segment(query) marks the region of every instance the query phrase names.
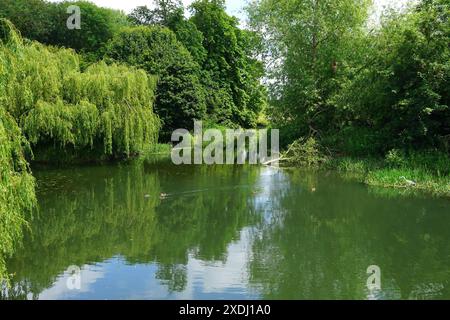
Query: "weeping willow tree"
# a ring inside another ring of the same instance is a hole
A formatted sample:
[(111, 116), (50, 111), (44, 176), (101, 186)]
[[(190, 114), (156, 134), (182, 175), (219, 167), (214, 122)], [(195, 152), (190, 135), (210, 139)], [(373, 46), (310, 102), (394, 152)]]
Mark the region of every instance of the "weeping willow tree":
[(35, 202), (34, 187), (34, 179), (29, 171), (28, 165), (23, 155), (23, 146), (26, 142), (15, 120), (0, 105), (0, 280), (6, 277), (6, 272), (4, 264), (4, 258), (12, 253), (15, 243), (21, 238), (22, 234), (21, 230), (24, 223), (24, 212), (30, 210), (33, 206)]
[(156, 78), (142, 71), (118, 65), (107, 66), (104, 62), (93, 65), (83, 72), (80, 68), (79, 57), (73, 51), (49, 47), (23, 40), (12, 24), (4, 19), (0, 19), (0, 280), (8, 277), (3, 263), (5, 258), (11, 254), (17, 241), (20, 240), (27, 210), (31, 210), (35, 203), (34, 180), (26, 160), (25, 153), (31, 157), (49, 149), (57, 150), (54, 154), (58, 157), (68, 153), (77, 156), (83, 155), (90, 150), (97, 156), (112, 157), (128, 157), (157, 142), (160, 125), (159, 119), (153, 112), (153, 106)]
[(107, 65), (101, 61), (82, 72), (80, 68), (79, 56), (71, 50), (51, 48), (37, 43), (23, 43), (9, 22), (2, 20), (1, 24), (10, 28), (10, 38), (15, 39), (15, 45), (3, 45), (0, 55), (4, 61), (5, 87), (1, 99), (7, 110), (18, 122), (31, 144), (36, 155), (49, 149), (57, 150), (56, 155), (61, 155), (61, 150), (76, 155), (82, 155), (89, 151), (95, 151), (96, 156), (125, 157), (141, 152), (146, 146), (156, 143), (160, 126), (160, 121), (153, 111), (153, 104), (155, 97), (156, 78), (140, 70), (119, 65)]
[[(31, 174), (23, 152), (24, 148), (28, 145), (16, 121), (6, 110), (4, 105), (4, 101), (0, 99), (0, 280), (7, 278), (4, 259), (12, 253), (15, 243), (22, 237), (22, 227), (25, 223), (24, 216), (24, 212), (31, 209), (35, 203), (34, 184), (34, 179)], [(15, 51), (21, 43), (20, 37), (15, 33), (9, 32), (14, 29), (9, 23), (0, 23), (0, 97), (4, 95), (7, 72), (5, 68), (7, 61), (2, 53), (4, 47), (8, 46), (11, 52)]]

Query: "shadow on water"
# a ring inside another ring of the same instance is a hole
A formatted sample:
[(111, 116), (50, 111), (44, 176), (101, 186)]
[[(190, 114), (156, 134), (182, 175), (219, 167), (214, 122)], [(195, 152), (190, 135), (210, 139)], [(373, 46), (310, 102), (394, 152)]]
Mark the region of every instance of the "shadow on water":
[[(35, 214), (22, 246), (8, 262), (8, 269), (12, 276), (12, 288), (3, 291), (3, 297), (18, 299), (105, 299), (250, 298), (285, 299), (366, 299), (370, 298), (397, 299), (450, 298), (449, 286), (450, 272), (450, 201), (421, 197), (399, 197), (380, 195), (357, 183), (345, 182), (331, 173), (323, 174), (248, 166), (175, 166), (164, 161), (146, 161), (125, 165), (43, 170), (36, 171), (40, 210)], [(381, 270), (381, 291), (373, 296), (366, 287), (368, 265), (378, 265)], [(67, 270), (72, 264), (81, 267), (81, 290), (68, 290), (66, 283), (69, 276)]]

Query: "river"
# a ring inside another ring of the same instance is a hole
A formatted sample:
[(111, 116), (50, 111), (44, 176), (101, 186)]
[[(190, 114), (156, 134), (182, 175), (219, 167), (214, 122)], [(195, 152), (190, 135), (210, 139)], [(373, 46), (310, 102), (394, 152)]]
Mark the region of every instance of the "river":
[[(255, 166), (175, 166), (164, 160), (150, 160), (117, 165), (75, 167), (62, 169), (34, 168), (38, 189), (39, 211), (34, 214), (25, 233), (23, 244), (6, 263), (13, 287), (2, 294), (14, 299), (430, 299), (450, 299), (450, 201), (421, 195), (399, 195), (388, 189), (372, 189), (362, 184), (342, 178), (332, 172), (310, 173), (299, 169), (283, 169)], [(367, 286), (368, 266), (379, 266), (379, 287), (369, 290)]]

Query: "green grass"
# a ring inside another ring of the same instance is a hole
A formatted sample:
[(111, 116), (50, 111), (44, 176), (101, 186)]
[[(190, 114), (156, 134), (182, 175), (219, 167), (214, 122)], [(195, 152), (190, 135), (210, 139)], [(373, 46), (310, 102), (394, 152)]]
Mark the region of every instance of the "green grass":
[[(429, 152), (411, 153), (407, 155), (403, 154), (397, 154), (393, 155), (391, 151), (385, 159), (367, 158), (338, 158), (330, 161), (329, 166), (342, 174), (343, 176), (359, 180), (370, 186), (388, 188), (401, 189), (405, 191), (422, 191), (437, 196), (450, 198), (450, 159), (446, 154), (433, 151)], [(409, 184), (406, 180), (414, 181), (415, 185)]]

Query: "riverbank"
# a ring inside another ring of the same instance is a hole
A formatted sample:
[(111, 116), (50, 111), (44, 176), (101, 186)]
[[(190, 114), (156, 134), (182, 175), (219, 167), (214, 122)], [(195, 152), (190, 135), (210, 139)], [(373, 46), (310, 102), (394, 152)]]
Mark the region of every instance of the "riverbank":
[[(311, 168), (317, 168), (320, 170), (336, 170), (342, 177), (352, 179), (373, 187), (396, 189), (405, 193), (423, 192), (438, 197), (450, 198), (450, 157), (444, 153), (433, 150), (407, 153), (399, 150), (392, 150), (384, 157), (335, 157), (327, 156), (317, 150), (317, 146), (305, 144), (296, 152), (302, 152), (302, 158), (294, 166)], [(157, 155), (161, 155), (169, 157), (171, 148), (170, 144), (158, 144), (152, 146), (141, 155), (140, 158), (147, 158)], [(298, 159), (298, 155), (294, 156)]]
[(331, 168), (336, 170), (343, 176), (358, 180), (370, 186), (386, 188), (401, 189), (408, 193), (416, 191), (420, 191), (431, 194), (438, 197), (450, 198), (450, 176), (448, 172), (450, 165), (450, 160), (443, 155), (439, 156), (431, 153), (420, 153), (410, 157), (405, 157), (403, 163), (393, 163), (389, 159), (375, 158), (352, 158), (346, 157), (333, 159), (327, 164), (327, 168)]
[(396, 149), (391, 150), (384, 156), (368, 156), (364, 157), (346, 156), (339, 156), (330, 152), (313, 138), (295, 140), (281, 156), (282, 165), (301, 167), (323, 170), (336, 170), (341, 176), (359, 181), (373, 187), (388, 188), (402, 190), (408, 193), (419, 191), (428, 193), (434, 196), (450, 198), (450, 156), (445, 152), (434, 149), (415, 151), (408, 151)]

